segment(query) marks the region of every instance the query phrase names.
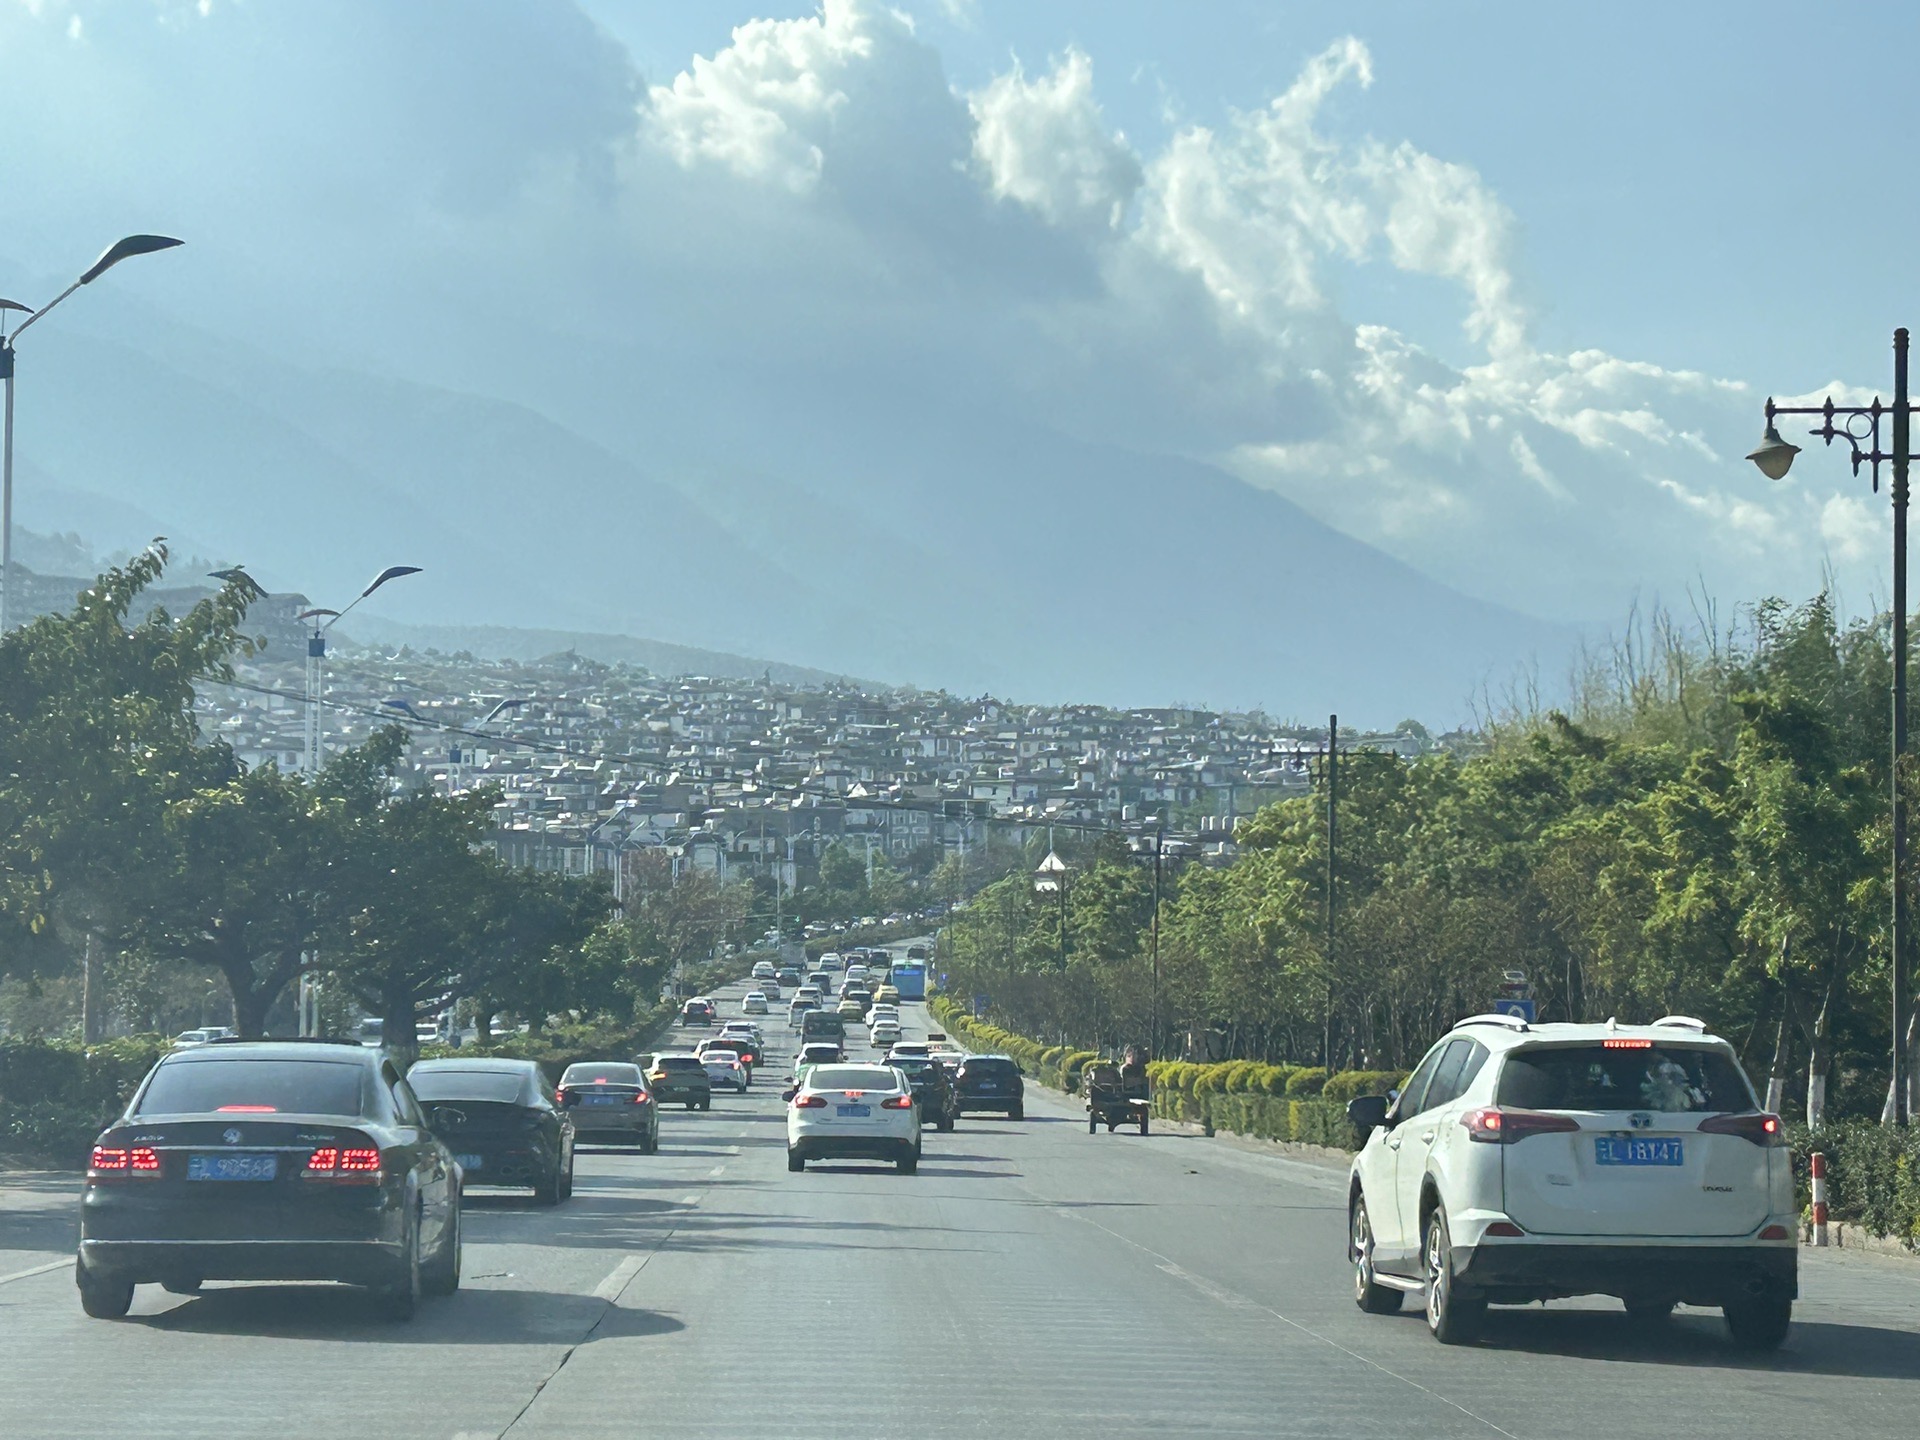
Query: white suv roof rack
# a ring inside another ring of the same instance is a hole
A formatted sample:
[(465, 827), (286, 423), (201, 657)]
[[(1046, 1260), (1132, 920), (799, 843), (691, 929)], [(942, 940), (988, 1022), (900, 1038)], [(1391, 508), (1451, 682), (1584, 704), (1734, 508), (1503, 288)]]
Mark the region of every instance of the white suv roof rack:
[(1472, 1025), (1493, 1025), (1509, 1029), (1519, 1033), (1527, 1033), (1530, 1029), (1529, 1023), (1520, 1017), (1509, 1014), (1486, 1013), (1466, 1017), (1456, 1022), (1456, 1028)]
[(1678, 1015), (1668, 1015), (1651, 1022), (1652, 1027), (1667, 1027), (1685, 1029), (1704, 1034), (1708, 1028), (1705, 1022), (1693, 1017)]

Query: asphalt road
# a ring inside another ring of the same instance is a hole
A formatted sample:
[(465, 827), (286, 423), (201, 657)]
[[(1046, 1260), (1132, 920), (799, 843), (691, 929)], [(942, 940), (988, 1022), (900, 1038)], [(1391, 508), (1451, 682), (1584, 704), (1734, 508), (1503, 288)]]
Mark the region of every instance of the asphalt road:
[[(1448, 1350), (1429, 1340), (1417, 1315), (1365, 1317), (1352, 1305), (1343, 1255), (1343, 1177), (1224, 1141), (1177, 1135), (1086, 1134), (1082, 1115), (1059, 1098), (1031, 1092), (1024, 1124), (970, 1117), (950, 1136), (928, 1131), (918, 1175), (850, 1163), (786, 1173), (778, 1062), (744, 1096), (720, 1095), (709, 1114), (669, 1112), (657, 1157), (582, 1150), (574, 1199), (550, 1211), (512, 1193), (469, 1196), (465, 1288), (402, 1327), (378, 1322), (354, 1290), (270, 1285), (215, 1287), (192, 1299), (143, 1286), (127, 1321), (85, 1319), (71, 1286), (73, 1176), (0, 1176), (0, 1437), (37, 1437), (511, 1437), (515, 1440), (786, 1437), (1377, 1436), (1913, 1436), (1920, 1422), (1920, 1263), (1830, 1252), (1806, 1256), (1797, 1326), (1783, 1353), (1756, 1360), (1731, 1350), (1716, 1314), (1685, 1311), (1666, 1329), (1637, 1327), (1611, 1301), (1494, 1311), (1483, 1344)], [(770, 1017), (776, 1057), (791, 1053), (781, 1017)]]

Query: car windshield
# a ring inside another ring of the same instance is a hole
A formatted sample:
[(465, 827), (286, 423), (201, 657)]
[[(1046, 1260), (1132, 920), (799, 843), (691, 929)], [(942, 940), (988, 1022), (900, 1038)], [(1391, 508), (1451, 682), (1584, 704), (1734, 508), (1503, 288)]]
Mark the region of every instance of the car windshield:
[(522, 1073), (492, 1070), (422, 1069), (417, 1067), (408, 1074), (408, 1083), (421, 1101), (463, 1100), (509, 1104), (521, 1102), (526, 1094), (527, 1078)]
[(889, 1068), (867, 1066), (821, 1065), (810, 1071), (807, 1080), (808, 1088), (814, 1090), (847, 1090), (890, 1091), (899, 1090), (899, 1077)]
[(1498, 1104), (1526, 1109), (1600, 1111), (1642, 1110), (1665, 1113), (1746, 1111), (1755, 1107), (1752, 1093), (1736, 1063), (1719, 1049), (1617, 1041), (1618, 1049), (1600, 1045), (1521, 1049), (1507, 1055), (1495, 1091)]
[(572, 1086), (599, 1084), (626, 1085), (640, 1085), (642, 1076), (638, 1067), (632, 1064), (619, 1063), (594, 1065), (578, 1064), (569, 1066), (562, 1076), (561, 1084)]
[(176, 1061), (158, 1066), (134, 1113), (143, 1115), (217, 1113), (286, 1113), (359, 1117), (363, 1112), (366, 1070), (363, 1064), (320, 1060), (224, 1056), (216, 1060)]

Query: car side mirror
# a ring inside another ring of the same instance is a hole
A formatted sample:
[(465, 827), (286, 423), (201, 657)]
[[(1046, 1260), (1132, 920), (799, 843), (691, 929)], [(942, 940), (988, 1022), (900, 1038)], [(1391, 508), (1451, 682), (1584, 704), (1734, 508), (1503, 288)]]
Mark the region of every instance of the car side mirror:
[(1376, 1128), (1385, 1126), (1389, 1102), (1386, 1096), (1370, 1095), (1357, 1097), (1349, 1102), (1347, 1108), (1347, 1117), (1351, 1125), (1362, 1134), (1369, 1134)]
[(793, 1101), (798, 1093), (796, 1088), (788, 1088), (782, 1091), (781, 1097), (783, 1101), (789, 1103)]

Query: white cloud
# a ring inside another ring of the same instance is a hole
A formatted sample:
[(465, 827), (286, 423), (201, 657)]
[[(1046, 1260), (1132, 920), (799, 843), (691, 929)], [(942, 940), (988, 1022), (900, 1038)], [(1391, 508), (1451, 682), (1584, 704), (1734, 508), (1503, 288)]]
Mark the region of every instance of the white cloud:
[(1140, 164), (1122, 136), (1107, 132), (1093, 94), (1092, 63), (1083, 52), (1071, 48), (1050, 74), (1030, 81), (1018, 65), (969, 97), (969, 108), (976, 126), (972, 150), (995, 198), (1016, 200), (1056, 224), (1119, 227), (1127, 204), (1142, 180)]
[(826, 0), (817, 16), (788, 21), (754, 20), (733, 30), (730, 45), (711, 58), (699, 56), (668, 85), (651, 87), (650, 116), (657, 140), (684, 166), (714, 161), (746, 179), (769, 180), (793, 190), (807, 190), (819, 179), (834, 118), (849, 101), (841, 82), (849, 70), (874, 55), (876, 25), (908, 26), (899, 16), (867, 9), (855, 0)]

